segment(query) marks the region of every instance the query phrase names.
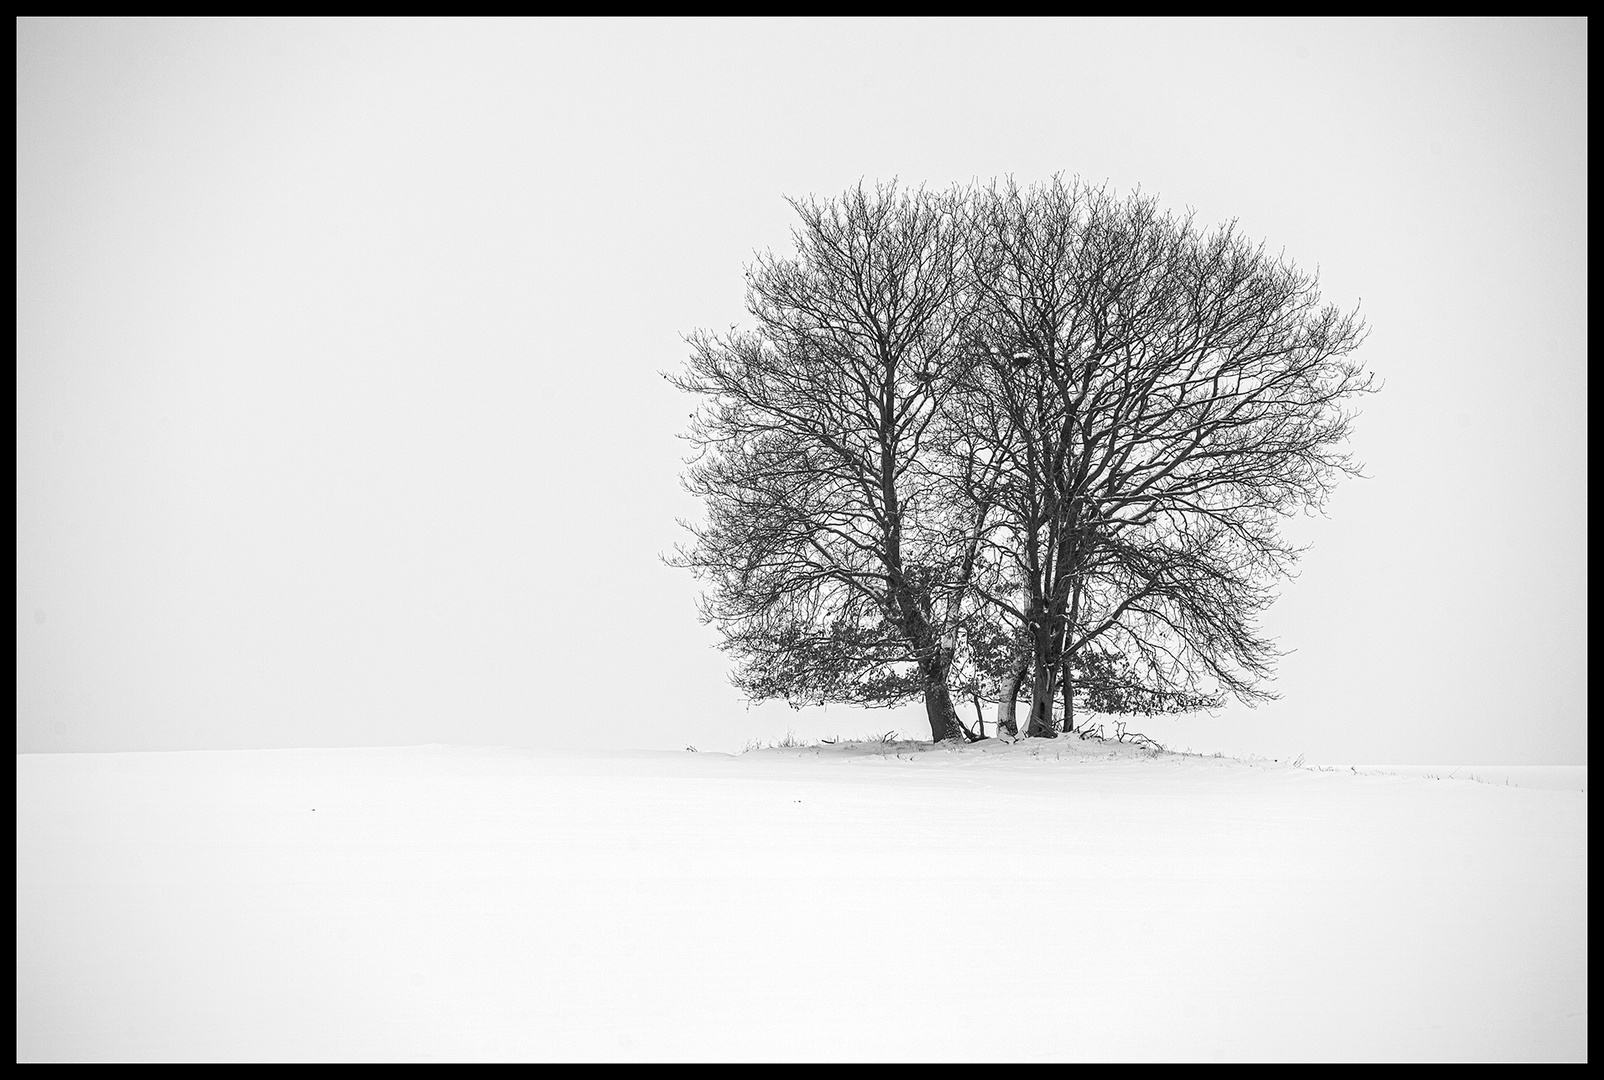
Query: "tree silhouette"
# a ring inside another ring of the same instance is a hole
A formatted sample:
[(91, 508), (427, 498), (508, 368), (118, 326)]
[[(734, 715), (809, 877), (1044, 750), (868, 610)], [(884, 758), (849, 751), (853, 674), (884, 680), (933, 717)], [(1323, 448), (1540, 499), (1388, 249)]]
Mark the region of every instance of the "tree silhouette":
[(1000, 732), (1014, 730), (1014, 700), (1029, 683), (1029, 735), (1055, 734), (1054, 698), (1062, 696), (1064, 727), (1073, 728), (1076, 690), (1094, 711), (1168, 712), (1261, 698), (1277, 652), (1256, 623), (1299, 554), (1278, 533), (1287, 515), (1321, 507), (1339, 477), (1357, 472), (1345, 449), (1354, 397), (1371, 389), (1371, 378), (1351, 357), (1366, 332), (1356, 315), (1321, 304), (1316, 279), (1243, 239), (1232, 225), (1206, 232), (1140, 194), (1124, 197), (1057, 179), (1029, 190), (1011, 184), (939, 194), (859, 187), (835, 201), (798, 200), (794, 257), (761, 256), (746, 274), (754, 330), (692, 334), (689, 365), (671, 381), (702, 399), (688, 437), (697, 450), (684, 482), (707, 506), (707, 519), (671, 560), (705, 580), (702, 616), (720, 629), (737, 685), (754, 698), (885, 705), (922, 697), (935, 740), (963, 736), (953, 697), (996, 698)]

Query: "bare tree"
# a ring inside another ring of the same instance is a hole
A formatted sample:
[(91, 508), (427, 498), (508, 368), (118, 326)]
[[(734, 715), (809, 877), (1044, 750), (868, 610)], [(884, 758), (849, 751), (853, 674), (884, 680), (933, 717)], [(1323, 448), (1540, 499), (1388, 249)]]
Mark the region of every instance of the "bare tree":
[(1343, 448), (1353, 417), (1344, 405), (1372, 380), (1350, 357), (1365, 333), (1358, 317), (1321, 304), (1315, 279), (1242, 239), (1231, 225), (1206, 234), (1139, 195), (1125, 199), (1056, 180), (1040, 188), (993, 187), (972, 197), (968, 237), (976, 305), (965, 329), (975, 362), (959, 372), (960, 389), (943, 403), (977, 455), (996, 467), (992, 484), (969, 501), (995, 525), (984, 538), (981, 562), (992, 567), (971, 582), (1029, 643), (1031, 676), (1030, 735), (1054, 734), (1053, 697), (1061, 690), (1067, 727), (1073, 727), (1075, 657), (1094, 648), (1102, 702), (1115, 672), (1126, 688), (1123, 700), (1155, 711), (1208, 706), (1228, 695), (1255, 701), (1277, 654), (1256, 628), (1275, 581), (1290, 572), (1298, 553), (1279, 536), (1279, 522), (1289, 514), (1321, 506), (1339, 477), (1357, 471)]
[(702, 398), (688, 437), (698, 452), (685, 473), (686, 489), (704, 499), (708, 517), (672, 560), (708, 583), (701, 614), (723, 634), (722, 648), (736, 661), (735, 684), (754, 698), (888, 705), (922, 696), (935, 741), (964, 736), (948, 684), (968, 590), (965, 580), (979, 542), (971, 507), (951, 501), (929, 464), (948, 396), (964, 366), (961, 335), (966, 321), (960, 208), (954, 196), (860, 187), (838, 200), (791, 202), (800, 218), (794, 258), (760, 257), (747, 271), (747, 305), (756, 329), (692, 335), (690, 363), (672, 384)]
[(684, 482), (707, 503), (707, 518), (673, 560), (709, 583), (701, 609), (736, 662), (734, 682), (754, 698), (885, 705), (922, 697), (935, 740), (965, 735), (953, 697), (998, 700), (998, 731), (1015, 733), (1014, 703), (1029, 682), (1029, 735), (1055, 734), (1054, 698), (1062, 695), (1064, 727), (1073, 730), (1077, 680), (1085, 703), (1101, 710), (1167, 712), (1263, 698), (1276, 653), (1256, 622), (1299, 553), (1279, 536), (1286, 515), (1320, 507), (1340, 477), (1357, 471), (1344, 449), (1354, 397), (1371, 389), (1371, 379), (1351, 357), (1365, 334), (1358, 317), (1321, 304), (1316, 279), (1243, 239), (1231, 225), (1206, 233), (1140, 195), (1125, 198), (1057, 180), (1038, 188), (993, 187), (963, 196), (856, 189), (837, 201), (796, 201), (795, 257), (762, 256), (747, 272), (752, 331), (692, 335), (692, 358), (673, 384), (702, 398), (688, 437), (697, 449)]

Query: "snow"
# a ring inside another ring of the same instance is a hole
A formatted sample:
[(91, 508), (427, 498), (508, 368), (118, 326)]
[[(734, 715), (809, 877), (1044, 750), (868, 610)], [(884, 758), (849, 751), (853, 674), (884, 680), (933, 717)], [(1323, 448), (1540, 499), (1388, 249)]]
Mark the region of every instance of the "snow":
[(1452, 768), (1325, 769), (1151, 752), (1064, 738), (958, 748), (864, 743), (731, 754), (440, 747), (18, 756), (18, 1060), (336, 1060), (869, 1059), (1586, 1060), (1586, 771), (1471, 769), (1476, 778), (1433, 779)]

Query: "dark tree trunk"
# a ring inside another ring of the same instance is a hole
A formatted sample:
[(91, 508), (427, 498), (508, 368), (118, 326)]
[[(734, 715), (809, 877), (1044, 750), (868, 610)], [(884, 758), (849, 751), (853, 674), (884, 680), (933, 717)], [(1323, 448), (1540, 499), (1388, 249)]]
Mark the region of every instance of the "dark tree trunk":
[(1058, 733), (1054, 719), (1053, 700), (1055, 688), (1056, 665), (1039, 665), (1033, 682), (1031, 708), (1027, 730), (1028, 737), (1056, 738)]
[(1063, 731), (1067, 735), (1075, 731), (1075, 716), (1073, 694), (1073, 683), (1069, 659), (1066, 657), (1063, 667), (1062, 682), (1063, 712)]
[(934, 743), (954, 739), (967, 741), (967, 736), (957, 714), (946, 680), (944, 671), (935, 672), (936, 665), (931, 665), (924, 672), (925, 690), (925, 705)]
[(933, 741), (939, 742), (951, 739), (967, 739), (967, 733), (959, 718), (948, 684), (952, 655), (931, 637), (929, 625), (911, 603), (905, 605), (906, 617), (911, 630), (910, 637), (921, 646), (922, 657), (916, 662), (924, 689), (924, 698)]
[(1052, 635), (1046, 617), (1038, 617), (1034, 633), (1033, 678), (1029, 720), (1026, 733), (1028, 737), (1054, 738), (1058, 733), (1053, 718), (1053, 702), (1058, 664), (1054, 655)]
[(1064, 706), (1064, 718), (1063, 729), (1066, 735), (1074, 731), (1076, 721), (1074, 708), (1072, 659), (1073, 654), (1070, 650), (1074, 642), (1073, 638), (1078, 621), (1082, 586), (1081, 581), (1077, 578), (1072, 590), (1068, 623), (1066, 629), (1066, 645), (1062, 660), (1062, 691)]
[[(915, 647), (919, 674), (923, 683), (925, 704), (933, 741), (940, 742), (952, 739), (967, 740), (966, 732), (959, 718), (948, 685), (948, 677), (954, 652), (940, 640), (930, 622), (928, 609), (908, 586), (899, 570), (893, 577), (892, 598), (908, 641)], [(899, 542), (894, 540), (891, 546), (894, 567), (900, 560)]]

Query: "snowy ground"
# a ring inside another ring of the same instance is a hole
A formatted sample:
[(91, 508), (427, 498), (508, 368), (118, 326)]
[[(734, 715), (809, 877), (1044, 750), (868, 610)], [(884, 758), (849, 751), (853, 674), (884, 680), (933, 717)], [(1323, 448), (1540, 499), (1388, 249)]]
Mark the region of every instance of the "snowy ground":
[(1035, 741), (964, 748), (830, 747), (721, 754), (444, 748), (18, 756), (17, 1037), (19, 1060), (946, 1059), (1586, 1059), (1586, 770), (1468, 770), (1477, 780), (1143, 754), (1127, 746)]

